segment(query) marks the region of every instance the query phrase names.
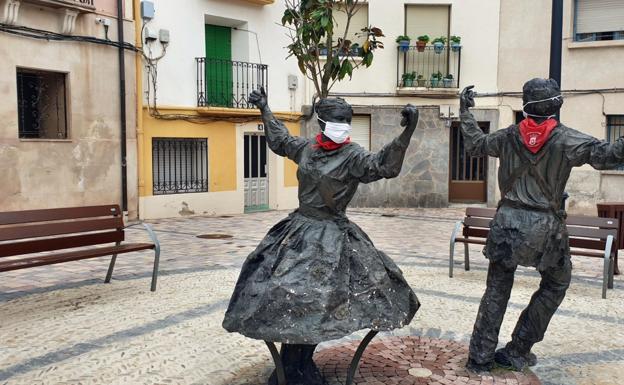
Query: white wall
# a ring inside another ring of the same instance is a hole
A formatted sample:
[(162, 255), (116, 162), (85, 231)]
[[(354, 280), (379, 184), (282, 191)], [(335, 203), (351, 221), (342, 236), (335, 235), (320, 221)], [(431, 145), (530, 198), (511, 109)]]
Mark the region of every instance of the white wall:
[[(498, 25), (500, 6), (500, 0), (409, 0), (403, 1), (369, 0), (369, 23), (382, 29), (386, 37), (382, 38), (386, 49), (376, 51), (372, 66), (367, 69), (359, 69), (354, 72), (353, 80), (338, 83), (331, 92), (342, 93), (376, 93), (391, 94), (396, 93), (397, 77), (397, 54), (395, 38), (405, 33), (405, 4), (442, 4), (451, 6), (450, 34), (462, 37), (461, 78), (460, 88), (472, 83), (485, 92), (497, 92), (498, 47), (499, 43)], [(382, 104), (403, 104), (408, 102), (403, 98), (384, 98)], [(371, 104), (365, 99), (357, 99), (358, 103)], [(411, 36), (414, 45), (415, 36)], [(309, 87), (311, 94), (314, 87)]]
[[(183, 7), (178, 1), (164, 0), (155, 0), (156, 17), (147, 25), (151, 28), (162, 28), (170, 30), (171, 41), (164, 59), (158, 63), (158, 105), (195, 107), (197, 103), (196, 86), (196, 69), (195, 58), (205, 56), (205, 24), (207, 20), (213, 24), (245, 28), (258, 33), (259, 42), (263, 64), (269, 64), (269, 87), (271, 108), (275, 111), (300, 111), (300, 106), (303, 99), (303, 78), (294, 59), (285, 60), (287, 53), (285, 47), (288, 43), (285, 29), (279, 25), (284, 9), (283, 1), (279, 0), (271, 5), (261, 6), (241, 1), (197, 0), (185, 0)], [(241, 31), (232, 31), (233, 59), (248, 60), (255, 63), (260, 62), (255, 35)], [(287, 86), (287, 75), (299, 75), (299, 89), (296, 93), (296, 105), (292, 105), (292, 95)]]

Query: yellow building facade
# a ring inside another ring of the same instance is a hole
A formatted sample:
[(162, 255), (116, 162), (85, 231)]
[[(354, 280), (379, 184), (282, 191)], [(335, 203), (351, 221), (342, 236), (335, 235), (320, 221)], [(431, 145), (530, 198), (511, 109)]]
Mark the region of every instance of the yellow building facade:
[[(265, 20), (278, 20), (283, 10), (273, 2), (255, 1), (228, 4), (216, 1), (192, 1), (182, 10), (186, 17), (198, 19), (194, 26), (181, 22), (167, 8), (170, 2), (154, 1), (156, 15), (143, 21), (143, 28), (137, 28), (136, 42), (145, 52), (162, 49), (162, 57), (155, 66), (147, 59), (137, 62), (137, 113), (140, 118), (137, 124), (139, 215), (142, 219), (170, 218), (195, 215), (223, 215), (270, 209), (291, 209), (297, 207), (297, 167), (292, 161), (277, 156), (268, 149), (260, 112), (245, 101), (249, 92), (262, 86), (269, 90), (271, 107), (293, 135), (300, 135), (301, 104), (303, 91), (288, 85), (297, 73), (296, 63), (286, 63), (281, 48), (268, 43), (279, 27), (272, 22), (263, 22), (261, 15), (271, 14)], [(226, 58), (216, 58), (215, 35), (227, 33)], [(155, 31), (160, 38), (164, 29), (171, 37), (171, 41), (146, 41), (146, 28)], [(205, 42), (183, 38), (205, 33)], [(155, 82), (158, 89), (158, 100), (164, 103), (155, 107)], [(140, 15), (140, 1), (135, 0), (135, 12)], [(261, 54), (270, 56), (262, 61)], [(192, 71), (180, 71), (182, 66)], [(152, 76), (157, 67), (158, 77)]]

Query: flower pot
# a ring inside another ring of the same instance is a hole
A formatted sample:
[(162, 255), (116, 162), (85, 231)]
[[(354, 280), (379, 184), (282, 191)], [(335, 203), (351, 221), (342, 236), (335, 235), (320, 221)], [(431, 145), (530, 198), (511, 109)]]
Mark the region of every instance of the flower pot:
[(442, 78), (443, 86), (443, 87), (448, 88), (452, 87), (454, 79), (444, 78), (443, 80)]
[(438, 42), (437, 42), (433, 44), (434, 46), (434, 51), (436, 54), (440, 54), (443, 52), (444, 48), (444, 43)]
[(460, 48), (461, 48), (461, 44), (456, 42), (452, 42), (451, 44), (451, 48), (453, 52), (459, 52)]
[(426, 79), (418, 79), (417, 82), (418, 87), (425, 87), (426, 85)]
[(410, 44), (410, 40), (403, 40), (399, 41), (399, 48), (401, 52), (406, 52), (409, 50)]
[(417, 51), (420, 52), (424, 52), (425, 48), (427, 43), (424, 41), (420, 41), (420, 40), (416, 42)]
[(326, 56), (328, 53), (328, 49), (326, 48), (321, 48), (319, 52), (321, 56)]
[(440, 79), (436, 78), (432, 78), (431, 77), (430, 82), (432, 88), (437, 88), (439, 87)]
[(412, 79), (406, 79), (402, 81), (404, 82), (403, 83), (404, 87), (413, 87), (414, 83), (414, 80)]

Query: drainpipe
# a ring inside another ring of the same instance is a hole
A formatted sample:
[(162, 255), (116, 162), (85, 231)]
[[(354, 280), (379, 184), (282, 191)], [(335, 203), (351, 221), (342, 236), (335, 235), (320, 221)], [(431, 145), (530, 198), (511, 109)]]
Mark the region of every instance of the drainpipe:
[(118, 51), (119, 61), (119, 83), (120, 89), (119, 94), (120, 110), (121, 138), (120, 142), (121, 146), (121, 165), (122, 187), (122, 209), (125, 213), (128, 211), (127, 176), (127, 152), (126, 133), (127, 129), (126, 122), (127, 117), (126, 104), (126, 85), (125, 62), (124, 36), (123, 4), (123, 0), (117, 0), (117, 4), (118, 12), (117, 16), (118, 32), (118, 40), (120, 44)]
[[(561, 89), (563, 89), (561, 84), (562, 68), (562, 42), (563, 38), (562, 34), (563, 20), (563, 0), (552, 0), (551, 38), (550, 55), (549, 77), (557, 81)], [(566, 205), (566, 201), (569, 195), (565, 190), (561, 199), (561, 209), (565, 211)], [(560, 120), (560, 112), (558, 112), (556, 118)]]
[[(145, 188), (145, 168), (144, 150), (145, 152), (143, 121), (143, 80), (142, 59), (140, 54), (137, 53), (135, 63), (136, 89), (136, 133), (137, 137), (138, 181), (138, 186), (139, 198), (146, 195)], [(135, 27), (135, 45), (139, 51), (143, 49), (142, 44), (140, 18), (140, 0), (133, 0)], [(140, 218), (140, 213), (137, 214)]]
[(562, 45), (563, 7), (563, 0), (552, 0), (551, 38), (550, 55), (549, 77), (557, 81), (561, 89), (563, 89), (561, 84), (562, 64)]

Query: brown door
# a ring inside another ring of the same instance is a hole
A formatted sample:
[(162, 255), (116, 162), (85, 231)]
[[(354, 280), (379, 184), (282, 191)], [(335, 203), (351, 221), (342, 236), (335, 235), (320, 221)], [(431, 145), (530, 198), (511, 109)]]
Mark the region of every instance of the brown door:
[[(449, 184), (449, 201), (457, 203), (466, 203), (487, 202), (487, 156), (483, 157), (472, 157), (466, 154), (460, 127), (459, 122), (453, 122), (450, 132), (450, 162), (449, 173), (450, 177)], [(489, 133), (489, 122), (479, 122), (481, 128), (485, 133)]]

